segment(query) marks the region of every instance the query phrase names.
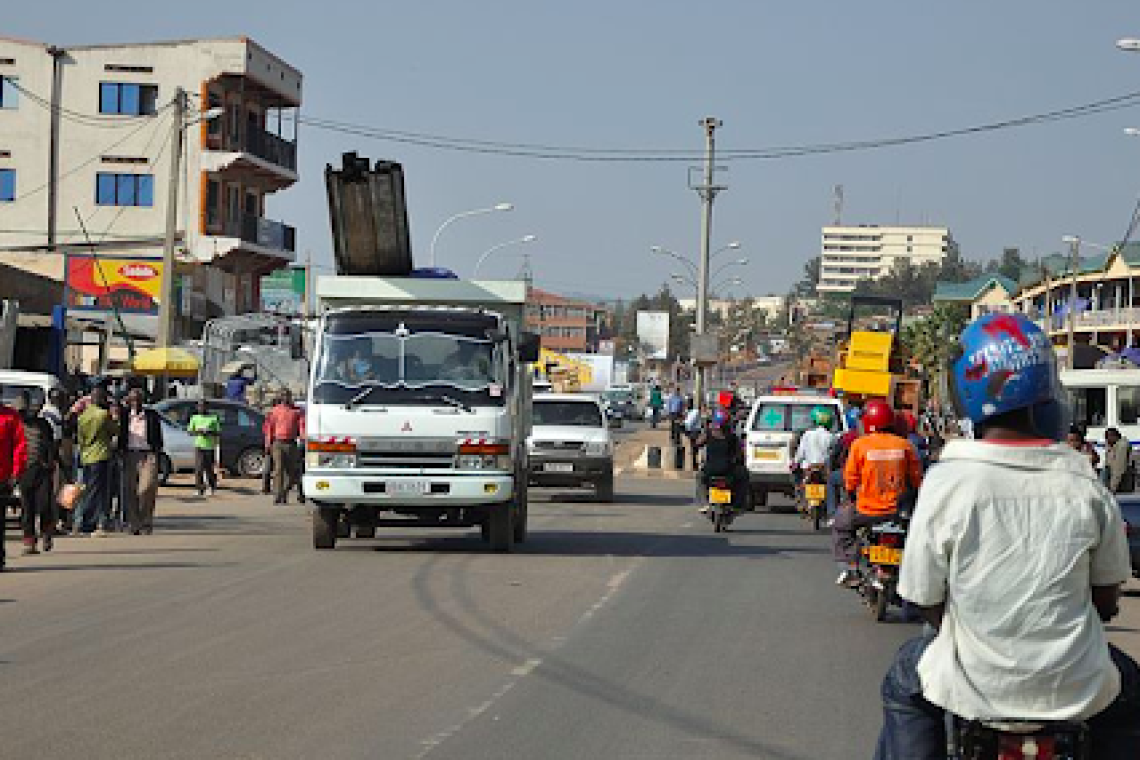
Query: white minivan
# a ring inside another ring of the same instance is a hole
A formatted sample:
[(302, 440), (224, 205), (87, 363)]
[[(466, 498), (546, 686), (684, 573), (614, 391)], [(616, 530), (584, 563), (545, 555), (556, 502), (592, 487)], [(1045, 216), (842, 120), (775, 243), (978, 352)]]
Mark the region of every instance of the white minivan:
[(791, 463), (800, 434), (812, 426), (811, 413), (815, 407), (824, 406), (832, 409), (836, 422), (835, 430), (841, 435), (847, 428), (842, 402), (829, 396), (804, 394), (794, 395), (769, 395), (757, 397), (746, 421), (746, 461), (753, 493), (753, 503), (757, 506), (766, 505), (769, 492), (777, 492), (794, 497), (795, 485), (791, 470)]
[(25, 391), (29, 392), (33, 403), (41, 405), (46, 403), (48, 391), (61, 385), (57, 377), (49, 373), (31, 372), (19, 370), (0, 370), (0, 402), (11, 406), (21, 395)]
[(1061, 370), (1061, 381), (1069, 396), (1073, 422), (1086, 426), (1089, 440), (1099, 447), (1103, 446), (1105, 429), (1115, 426), (1124, 438), (1130, 441), (1134, 449), (1140, 451), (1140, 368), (1124, 369)]

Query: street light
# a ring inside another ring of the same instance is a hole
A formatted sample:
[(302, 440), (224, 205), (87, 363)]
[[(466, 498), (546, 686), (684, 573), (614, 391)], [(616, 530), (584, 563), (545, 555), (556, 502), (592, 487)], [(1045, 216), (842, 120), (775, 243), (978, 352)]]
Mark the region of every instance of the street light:
[(1140, 52), (1140, 39), (1130, 38), (1125, 38), (1117, 41), (1116, 46), (1119, 50), (1127, 52)]
[(1071, 271), (1070, 284), (1070, 301), (1068, 311), (1068, 336), (1067, 369), (1074, 370), (1075, 348), (1074, 344), (1075, 324), (1075, 316), (1077, 297), (1077, 275), (1079, 267), (1079, 252), (1082, 240), (1079, 236), (1067, 235), (1062, 237), (1062, 242), (1070, 246), (1070, 267)]
[(503, 202), (490, 207), (471, 210), (457, 213), (445, 220), (437, 229), (433, 236), (430, 247), (430, 266), (435, 268), (436, 262), (436, 257), (435, 253), (437, 240), (444, 229), (457, 220), (462, 218), (494, 212), (511, 211), (514, 207), (512, 203)]
[(727, 269), (736, 266), (747, 266), (749, 263), (749, 259), (743, 256), (742, 258), (727, 262), (719, 267), (713, 272), (712, 277), (714, 278)]
[(529, 234), (522, 237), (500, 243), (492, 247), (483, 253), (477, 261), (473, 272), (472, 279), (477, 279), (480, 268), (486, 259), (495, 252), (510, 245), (531, 243), (537, 240), (537, 235)]

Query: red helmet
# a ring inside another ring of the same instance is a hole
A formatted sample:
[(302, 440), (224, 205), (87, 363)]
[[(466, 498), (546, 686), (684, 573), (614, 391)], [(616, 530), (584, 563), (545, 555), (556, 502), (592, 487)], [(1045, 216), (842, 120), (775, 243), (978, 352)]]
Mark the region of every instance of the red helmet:
[(872, 399), (866, 403), (863, 410), (862, 423), (866, 432), (890, 431), (895, 421), (895, 416), (889, 404), (880, 399)]

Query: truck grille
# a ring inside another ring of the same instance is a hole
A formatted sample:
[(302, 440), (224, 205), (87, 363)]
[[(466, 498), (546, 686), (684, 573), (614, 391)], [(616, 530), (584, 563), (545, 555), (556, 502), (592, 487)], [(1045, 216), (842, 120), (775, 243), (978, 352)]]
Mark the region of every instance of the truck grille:
[(423, 468), (448, 469), (452, 468), (454, 459), (453, 454), (443, 453), (419, 452), (415, 453), (405, 452), (388, 452), (371, 451), (358, 453), (358, 467), (376, 467), (418, 469)]

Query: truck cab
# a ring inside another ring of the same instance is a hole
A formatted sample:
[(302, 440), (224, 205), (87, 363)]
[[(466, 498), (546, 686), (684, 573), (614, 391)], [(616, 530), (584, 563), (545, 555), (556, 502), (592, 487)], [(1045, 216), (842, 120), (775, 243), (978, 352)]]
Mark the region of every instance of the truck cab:
[(537, 357), (537, 347), (521, 329), (525, 284), (512, 282), (470, 282), (405, 278), (335, 277), (318, 281), (318, 298), (323, 311), (317, 331), (306, 411), (305, 493), (312, 499), (314, 548), (327, 549), (354, 527), (358, 537), (374, 536), (377, 527), (480, 527), (483, 538), (495, 551), (508, 551), (527, 537), (527, 439), (530, 429), (530, 373), (525, 363)]

